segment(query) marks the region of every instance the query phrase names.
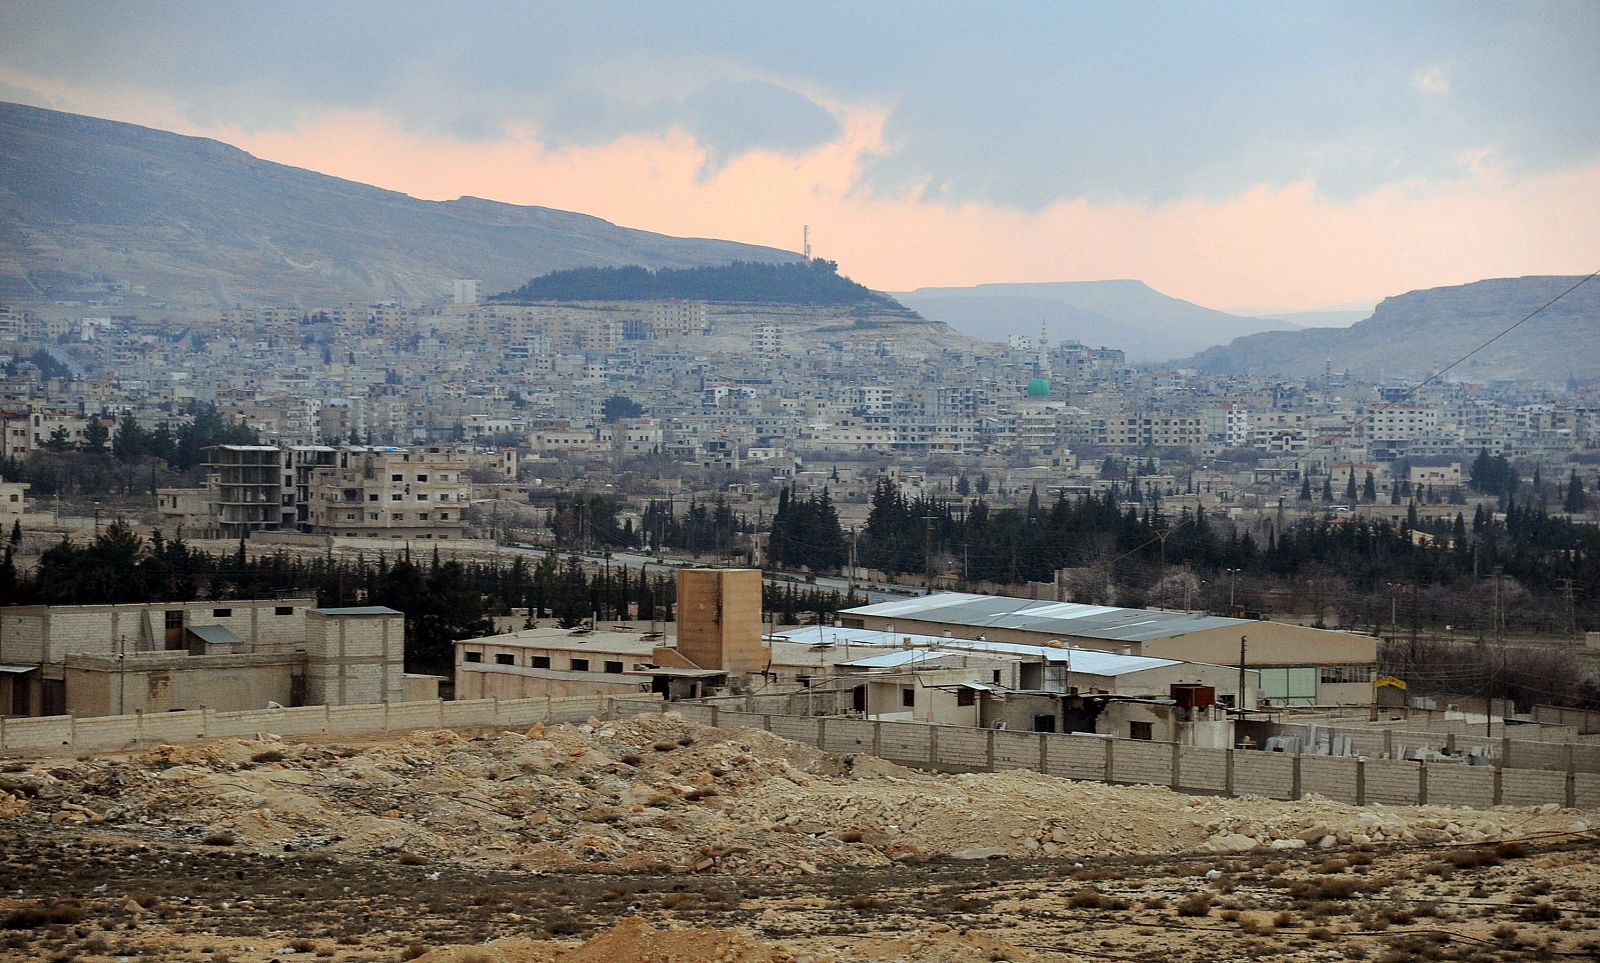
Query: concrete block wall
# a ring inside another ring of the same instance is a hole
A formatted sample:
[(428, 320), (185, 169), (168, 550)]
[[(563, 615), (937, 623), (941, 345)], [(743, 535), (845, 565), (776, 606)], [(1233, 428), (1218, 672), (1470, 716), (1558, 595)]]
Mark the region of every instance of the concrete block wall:
[(1040, 767), (1040, 734), (1028, 732), (996, 730), (986, 730), (992, 732), (993, 748), (993, 768), (997, 770), (1008, 769), (1027, 769), (1038, 771)]
[(1600, 774), (1581, 772), (1575, 774), (1573, 780), (1574, 797), (1573, 802), (1576, 807), (1587, 809), (1600, 809)]
[(703, 724), (731, 726), (765, 727), (777, 734), (838, 752), (868, 752), (908, 764), (960, 770), (1038, 768), (1041, 750), (1050, 775), (1089, 780), (1170, 785), (1197, 791), (1226, 792), (1231, 759), (1233, 791), (1283, 799), (1312, 793), (1348, 803), (1416, 804), (1425, 793), (1429, 804), (1483, 807), (1495, 804), (1496, 782), (1500, 785), (1500, 802), (1510, 805), (1570, 804), (1600, 809), (1600, 773), (1505, 769), (1440, 764), (1424, 767), (1415, 762), (1181, 747), (1163, 743), (835, 718), (775, 715), (691, 704), (668, 704), (642, 696), (623, 698), (577, 696), (571, 697), (310, 707), (217, 712), (209, 710), (76, 719), (69, 716), (0, 720), (0, 752), (57, 754), (273, 732), (282, 735), (392, 731), (450, 726), (523, 727), (538, 721), (581, 721), (597, 716), (626, 718), (650, 712), (672, 711)]
[(988, 768), (988, 739), (986, 734), (989, 730), (939, 726), (939, 744), (938, 763), (942, 768), (977, 770)]
[(1347, 804), (1356, 804), (1358, 800), (1358, 781), (1362, 763), (1354, 757), (1301, 756), (1301, 797), (1314, 794)]
[(1495, 804), (1495, 769), (1486, 766), (1430, 765), (1427, 770), (1428, 804), (1433, 805), (1465, 806), (1472, 808), (1489, 808)]
[(821, 747), (826, 752), (849, 753), (871, 752), (874, 745), (874, 734), (873, 723), (862, 720), (832, 718), (825, 721)]
[(1419, 801), (1421, 781), (1421, 765), (1415, 761), (1368, 759), (1365, 763), (1365, 785), (1364, 804), (1376, 804), (1414, 805)]
[(1046, 751), (1049, 774), (1075, 779), (1101, 781), (1106, 778), (1107, 740), (1093, 737), (1076, 735), (1067, 735), (1049, 740)]
[(1178, 754), (1179, 766), (1177, 785), (1185, 789), (1220, 793), (1226, 791), (1228, 783), (1228, 760), (1229, 750), (1193, 747), (1181, 747)]
[(1536, 742), (1512, 739), (1508, 739), (1503, 742), (1502, 757), (1502, 765), (1522, 769), (1558, 769), (1563, 771), (1567, 768), (1568, 748), (1565, 743)]
[(1111, 780), (1118, 783), (1133, 783), (1171, 786), (1173, 779), (1172, 769), (1173, 755), (1173, 744), (1153, 742), (1113, 740), (1111, 756)]
[(1501, 771), (1502, 787), (1501, 802), (1506, 805), (1531, 806), (1554, 802), (1561, 805), (1565, 803), (1567, 778), (1565, 773), (1541, 770), (1505, 769)]
[(815, 717), (781, 716), (773, 715), (771, 719), (771, 731), (775, 734), (791, 740), (813, 746), (817, 744), (820, 719)]
[(1294, 774), (1295, 756), (1285, 753), (1249, 751), (1234, 751), (1233, 756), (1233, 790), (1235, 794), (1250, 794), (1276, 799), (1293, 799), (1295, 779)]
[(934, 762), (931, 755), (932, 737), (932, 727), (913, 723), (879, 723), (880, 751), (884, 758), (901, 763), (911, 763), (928, 764)]
[(764, 715), (760, 713), (739, 711), (723, 708), (719, 708), (717, 716), (717, 726), (725, 728), (764, 728)]

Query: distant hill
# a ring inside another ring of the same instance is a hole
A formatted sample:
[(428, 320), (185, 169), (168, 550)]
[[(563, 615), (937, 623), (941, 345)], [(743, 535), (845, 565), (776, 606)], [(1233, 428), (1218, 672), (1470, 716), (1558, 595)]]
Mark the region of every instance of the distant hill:
[(434, 301), (449, 294), (453, 277), (481, 278), (485, 290), (505, 290), (546, 271), (599, 265), (693, 267), (734, 261), (771, 262), (799, 261), (792, 252), (719, 240), (679, 238), (628, 229), (585, 214), (471, 198), (434, 202), (259, 159), (217, 141), (20, 105), (0, 103), (0, 301), (19, 302), (90, 298), (142, 286), (146, 298), (202, 309), (258, 302), (324, 305), (356, 300)]
[[(1324, 328), (1256, 334), (1200, 352), (1189, 363), (1204, 370), (1218, 373), (1305, 376), (1321, 372), (1326, 365), (1367, 379), (1423, 377), (1472, 350), (1573, 284), (1577, 277), (1535, 276), (1480, 281), (1463, 285), (1414, 291), (1383, 300), (1369, 318), (1347, 328)], [(1600, 282), (1593, 280), (1452, 371), (1451, 376), (1473, 380), (1514, 379), (1561, 381), (1572, 375), (1588, 380), (1600, 376)]]
[(1000, 283), (958, 288), (923, 288), (893, 295), (903, 304), (934, 321), (943, 321), (964, 334), (1000, 341), (1014, 334), (1037, 335), (1042, 321), (1052, 341), (1075, 340), (1094, 346), (1103, 345), (1123, 349), (1132, 362), (1156, 362), (1182, 357), (1210, 346), (1242, 335), (1291, 326), (1277, 320), (1239, 317), (1164, 295), (1135, 279), (1078, 282)]
[(904, 309), (889, 296), (876, 293), (837, 272), (837, 263), (816, 258), (808, 263), (771, 263), (739, 262), (715, 267), (648, 269), (640, 266), (583, 268), (556, 271), (533, 279), (514, 290), (493, 296), (491, 300), (522, 302), (547, 301), (618, 301), (680, 299), (725, 302), (843, 306), (864, 305), (879, 309)]

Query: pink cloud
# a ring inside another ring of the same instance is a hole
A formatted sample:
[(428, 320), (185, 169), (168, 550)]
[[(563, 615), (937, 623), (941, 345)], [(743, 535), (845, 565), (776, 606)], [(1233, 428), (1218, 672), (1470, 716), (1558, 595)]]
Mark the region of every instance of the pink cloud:
[(815, 254), (839, 261), (843, 270), (870, 286), (890, 290), (987, 282), (1138, 278), (1167, 293), (1211, 305), (1266, 304), (1305, 308), (1369, 299), (1413, 289), (1523, 273), (1586, 273), (1600, 266), (1600, 244), (1591, 227), (1600, 220), (1600, 164), (1514, 181), (1485, 156), (1464, 157), (1458, 181), (1387, 188), (1350, 201), (1329, 201), (1310, 183), (1258, 188), (1222, 201), (1191, 199), (1160, 205), (1064, 201), (1038, 212), (870, 195), (856, 186), (862, 162), (883, 148), (883, 107), (829, 103), (845, 131), (840, 138), (797, 157), (763, 151), (746, 154), (704, 177), (704, 151), (683, 133), (623, 138), (598, 146), (549, 149), (532, 129), (516, 130), (500, 142), (464, 142), (406, 132), (376, 114), (327, 114), (290, 130), (198, 129), (169, 104), (144, 100), (128, 91), (39, 90), (84, 112), (214, 137), (269, 159), (432, 199), (470, 195), (591, 213), (624, 225), (672, 234), (714, 236), (798, 250), (802, 224), (811, 224)]

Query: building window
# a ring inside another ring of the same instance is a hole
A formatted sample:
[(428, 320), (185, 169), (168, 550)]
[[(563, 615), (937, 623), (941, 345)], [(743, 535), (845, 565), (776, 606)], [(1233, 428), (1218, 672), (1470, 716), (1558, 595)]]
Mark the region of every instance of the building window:
[(482, 652), (468, 651), (464, 653), (464, 661), (468, 663), (481, 663), (482, 659)]
[(419, 493), (415, 496), (417, 501), (426, 501), (429, 499), (429, 495), (426, 493)]
[(390, 496), (392, 501), (398, 502), (403, 500), (403, 493), (395, 493)]
[(1324, 684), (1359, 683), (1370, 683), (1375, 677), (1375, 666), (1369, 664), (1365, 665), (1336, 665), (1322, 666), (1320, 670), (1320, 681)]
[(344, 513), (344, 520), (348, 520), (351, 521), (356, 520), (357, 517), (355, 513), (349, 512)]
[(915, 707), (916, 701), (916, 691), (914, 687), (903, 687), (901, 695), (901, 703), (902, 707), (911, 708)]
[(429, 513), (425, 512), (418, 512), (418, 521), (425, 521), (429, 520)]
[(1129, 739), (1149, 741), (1153, 739), (1153, 728), (1150, 722), (1131, 721), (1129, 724)]
[(183, 627), (183, 618), (184, 614), (183, 610), (166, 610), (164, 617), (164, 624), (166, 629), (174, 629)]
[(403, 482), (403, 475), (399, 474), (391, 474), (391, 481), (396, 483)]
[(276, 606), (273, 613), (277, 616), (293, 616), (295, 609), (291, 606)]
[(623, 672), (623, 663), (619, 661), (606, 661), (604, 664), (604, 672), (610, 674), (619, 674)]
[(429, 476), (426, 474), (418, 474), (416, 477), (417, 482), (421, 483), (425, 483), (429, 480)]
[(957, 690), (956, 697), (957, 705), (961, 707), (969, 707), (975, 705), (976, 699), (974, 690), (963, 687)]
[(217, 608), (212, 611), (213, 618), (229, 618), (232, 616), (232, 612), (231, 608)]
[(450, 517), (448, 512), (439, 512), (439, 519), (442, 521), (449, 520)]
[(499, 665), (515, 665), (514, 655), (507, 653), (500, 653), (495, 655), (495, 663)]
[(379, 502), (379, 495), (375, 493), (368, 494), (368, 502)]
[(549, 669), (551, 666), (551, 661), (549, 656), (536, 655), (531, 657), (531, 667), (536, 668)]
[(574, 658), (570, 660), (570, 667), (571, 671), (589, 671), (589, 659), (584, 659)]

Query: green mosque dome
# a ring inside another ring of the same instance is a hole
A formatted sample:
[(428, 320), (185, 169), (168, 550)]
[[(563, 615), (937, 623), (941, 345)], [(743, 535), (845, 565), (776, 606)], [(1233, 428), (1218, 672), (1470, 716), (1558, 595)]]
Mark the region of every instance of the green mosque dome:
[(1036, 378), (1029, 381), (1026, 388), (1026, 392), (1029, 397), (1043, 397), (1049, 395), (1050, 387), (1047, 380), (1040, 378)]

